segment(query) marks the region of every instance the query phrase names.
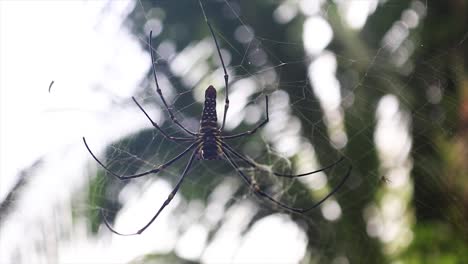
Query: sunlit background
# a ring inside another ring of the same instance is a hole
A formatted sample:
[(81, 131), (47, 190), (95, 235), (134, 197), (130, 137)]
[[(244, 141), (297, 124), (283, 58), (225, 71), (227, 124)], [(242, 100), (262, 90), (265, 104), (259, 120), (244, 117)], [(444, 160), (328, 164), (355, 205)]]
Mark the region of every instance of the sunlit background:
[[(242, 170), (278, 200), (296, 207), (307, 207), (318, 201), (339, 183), (349, 166), (353, 167), (351, 176), (342, 188), (319, 207), (305, 215), (292, 214), (255, 195), (226, 161), (197, 161), (174, 200), (143, 234), (131, 237), (115, 236), (104, 224), (101, 211), (121, 233), (134, 233), (149, 221), (174, 187), (188, 160), (188, 156), (158, 174), (123, 182), (114, 178), (94, 161), (83, 144), (84, 136), (96, 155), (119, 174), (127, 175), (149, 170), (171, 159), (186, 148), (184, 144), (171, 142), (158, 133), (132, 100), (133, 95), (154, 120), (172, 135), (185, 136), (172, 122), (155, 90), (148, 44), (149, 31), (153, 30), (153, 47), (159, 84), (178, 120), (191, 130), (198, 130), (205, 89), (212, 83), (218, 90), (218, 120), (221, 125), (225, 91), (222, 65), (198, 1), (145, 1), (141, 0), (87, 1), (25, 1), (2, 0), (0, 4), (0, 90), (1, 94), (0, 203), (0, 263), (432, 263), (463, 263), (468, 256), (468, 1), (334, 0), (256, 1), (204, 0), (204, 10), (214, 29), (229, 76), (229, 98), (231, 102), (224, 133), (232, 134), (249, 130), (265, 118), (265, 95), (269, 95), (270, 121), (257, 134), (229, 142), (235, 149), (253, 159), (265, 171), (253, 170), (243, 163)], [(302, 173), (325, 166), (344, 156), (344, 161), (328, 170), (295, 180), (277, 178), (269, 172)]]

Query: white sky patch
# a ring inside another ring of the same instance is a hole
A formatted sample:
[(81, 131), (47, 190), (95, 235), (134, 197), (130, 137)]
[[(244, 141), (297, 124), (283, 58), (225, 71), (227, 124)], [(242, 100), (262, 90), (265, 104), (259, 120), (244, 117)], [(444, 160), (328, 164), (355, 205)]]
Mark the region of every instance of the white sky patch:
[(255, 36), (252, 28), (248, 26), (244, 25), (240, 25), (242, 26), (238, 26), (235, 31), (234, 34), (235, 39), (241, 43), (242, 43), (246, 44), (252, 41), (254, 37)]
[[(182, 80), (189, 86), (194, 86), (195, 84), (200, 78), (194, 80), (192, 79), (188, 80), (184, 77), (188, 74), (193, 70), (194, 70), (195, 66), (200, 67), (200, 62), (206, 60), (213, 52), (214, 45), (212, 45), (211, 41), (207, 39), (200, 42), (195, 42), (189, 45), (180, 52), (177, 55), (170, 63), (170, 67), (172, 72), (176, 75), (182, 77)], [(205, 65), (204, 68), (208, 68)], [(208, 71), (204, 71), (205, 74)]]
[[(256, 91), (258, 86), (254, 78), (247, 78), (238, 81), (232, 84), (229, 88), (229, 100), (232, 102), (237, 102), (234, 104), (230, 104), (226, 119), (225, 129), (228, 131), (233, 129), (237, 127), (243, 120), (246, 114), (246, 107), (249, 101), (250, 96)], [(225, 92), (221, 93), (218, 93), (217, 101), (217, 105), (218, 123), (222, 125), (223, 114), (224, 114)], [(221, 71), (218, 71), (219, 76), (223, 76)], [(262, 103), (262, 100), (259, 100), (258, 104)]]
[(389, 94), (382, 97), (378, 104), (376, 114), (377, 125), (374, 135), (374, 139), (378, 156), (380, 160), (380, 168), (383, 173), (382, 177), (386, 177), (389, 182), (383, 185), (381, 198), (377, 205), (372, 205), (367, 214), (367, 228), (369, 235), (377, 237), (383, 242), (387, 252), (394, 254), (406, 248), (412, 239), (411, 223), (413, 218), (409, 203), (413, 190), (413, 185), (410, 179), (410, 172), (412, 167), (412, 163), (409, 156), (412, 145), (412, 141), (409, 130), (411, 120), (408, 113), (402, 107), (396, 96)]
[(152, 34), (153, 38), (157, 37), (163, 30), (163, 25), (161, 20), (157, 18), (152, 18), (146, 22), (144, 26), (144, 32), (149, 35), (149, 34), (152, 30)]
[[(419, 21), (425, 16), (426, 12), (426, 7), (419, 1), (413, 1), (410, 8), (406, 9), (402, 14), (400, 20), (394, 22), (392, 26), (385, 34), (381, 41), (381, 46), (394, 53), (399, 49), (404, 49), (405, 47), (404, 43), (407, 42), (410, 31), (418, 26), (420, 22)], [(410, 56), (410, 54), (405, 54), (404, 58), (400, 59), (400, 61), (406, 61), (406, 58)], [(400, 63), (395, 63), (399, 66), (403, 63), (401, 62)], [(407, 51), (406, 51), (406, 53), (411, 53)], [(393, 60), (397, 62), (398, 60)]]
[(303, 38), (305, 51), (309, 54), (314, 55), (318, 54), (324, 50), (325, 48), (331, 41), (333, 37), (333, 32), (331, 27), (326, 20), (319, 16), (314, 16), (307, 18), (303, 25)]
[(375, 134), (375, 141), (382, 158), (382, 163), (387, 167), (395, 165), (395, 163), (401, 164), (402, 161), (406, 159), (411, 148), (411, 137), (406, 129), (402, 129), (407, 127), (407, 118), (399, 109), (399, 103), (395, 96), (391, 95), (386, 95), (380, 101), (377, 110), (377, 117), (379, 121), (377, 127)]
[[(344, 118), (341, 108), (341, 85), (336, 77), (337, 63), (335, 54), (329, 51), (324, 50), (331, 40), (333, 35), (332, 29), (328, 23), (324, 24), (318, 20), (311, 25), (318, 24), (325, 30), (325, 37), (321, 34), (316, 33), (318, 37), (323, 37), (321, 49), (317, 47), (314, 51), (307, 47), (307, 40), (305, 31), (304, 34), (304, 48), (314, 59), (310, 64), (308, 68), (308, 76), (314, 93), (319, 101), (324, 113), (324, 118), (331, 141), (332, 145), (337, 149), (345, 147), (347, 142), (347, 136), (344, 130), (344, 126), (343, 122)], [(322, 213), (326, 219), (333, 221), (339, 218), (341, 214), (341, 209), (337, 201), (330, 203), (322, 207)], [(313, 176), (317, 179), (308, 181), (310, 187), (314, 190), (319, 189), (327, 185), (327, 179), (322, 171)], [(312, 28), (315, 26), (306, 26), (307, 20), (304, 26), (304, 32), (308, 27)], [(326, 21), (319, 17), (308, 18), (311, 19), (320, 19)]]
[[(244, 241), (240, 246), (237, 253), (233, 259), (233, 263), (297, 263), (305, 256), (307, 242), (307, 238), (304, 232), (298, 225), (288, 218), (283, 215), (275, 214), (257, 221), (246, 235)], [(273, 232), (270, 230), (276, 230)]]
[(336, 57), (331, 51), (325, 51), (318, 55), (315, 59), (309, 66), (308, 73), (312, 86), (313, 91), (319, 100), (325, 115), (325, 119), (330, 137), (335, 148), (339, 149), (344, 147), (348, 141), (344, 128), (343, 120), (344, 120), (343, 112), (341, 108), (341, 86), (336, 76), (337, 64)]
[(195, 224), (190, 226), (188, 230), (182, 235), (175, 250), (176, 253), (181, 257), (185, 259), (193, 260), (197, 260), (201, 255), (205, 247), (208, 236), (208, 232), (209, 230), (200, 224)]
[(404, 23), (400, 21), (396, 21), (382, 39), (382, 43), (381, 44), (382, 46), (387, 48), (390, 52), (393, 52), (397, 50), (402, 44), (409, 34), (409, 30), (408, 26)]
[(308, 0), (300, 0), (299, 3), (299, 7), (302, 13), (308, 16), (316, 15), (321, 9), (322, 4), (326, 1), (324, 0), (316, 0), (312, 1)]
[(291, 157), (297, 154), (302, 143), (301, 133), (302, 131), (302, 126), (298, 118), (291, 115), (289, 103), (290, 101), (289, 96), (285, 91), (278, 90), (269, 96), (269, 100), (270, 110), (269, 108), (270, 120), (266, 125), (266, 129), (262, 131), (264, 135), (272, 145), (272, 148), (282, 156)]
[(285, 2), (279, 6), (273, 13), (273, 16), (277, 23), (281, 24), (285, 24), (291, 21), (297, 15), (298, 9), (297, 5), (291, 2)]
[[(102, 19), (97, 31), (89, 30), (98, 19), (91, 16), (98, 14), (105, 2), (85, 2), (74, 1), (70, 2), (44, 1), (2, 1), (2, 38), (2, 63), (1, 72), (2, 80), (1, 113), (2, 141), (0, 198), (8, 191), (14, 179), (13, 175), (44, 154), (71, 141), (69, 136), (85, 129), (79, 121), (87, 111), (107, 111), (111, 105), (111, 99), (105, 90), (112, 89), (111, 93), (117, 96), (128, 96), (135, 90), (137, 82), (143, 77), (142, 72), (148, 68), (147, 63), (143, 63), (143, 52), (134, 39), (130, 41), (126, 32), (117, 32), (111, 28), (109, 23), (105, 23), (106, 19), (115, 20), (115, 16), (121, 15), (128, 2), (121, 1), (110, 10), (114, 12)], [(51, 81), (55, 81), (49, 94), (48, 87)], [(93, 88), (101, 89), (100, 93), (92, 92)], [(111, 82), (104, 86), (104, 80)], [(118, 48), (125, 44), (126, 49)], [(103, 63), (107, 64), (107, 68), (103, 67)], [(104, 60), (97, 64), (98, 59)], [(130, 69), (127, 64), (133, 65)]]
[(242, 237), (241, 233), (246, 227), (246, 225), (256, 213), (257, 209), (250, 201), (240, 201), (228, 210), (225, 215), (225, 219), (222, 224), (218, 229), (214, 237), (203, 253), (201, 260), (204, 263), (232, 263), (235, 255), (242, 242)]
[(325, 201), (323, 205), (321, 207), (321, 211), (324, 218), (328, 220), (333, 221), (337, 220), (341, 216), (342, 212), (340, 205), (334, 200), (330, 199), (330, 200)]
[(315, 95), (320, 99), (321, 103), (325, 109), (336, 109), (339, 105), (341, 100), (340, 85), (335, 75), (337, 66), (336, 58), (334, 54), (330, 52), (324, 52), (318, 57), (313, 61), (309, 68), (309, 77), (312, 83), (312, 85)]
[(347, 24), (353, 29), (361, 29), (365, 24), (369, 15), (373, 13), (377, 7), (378, 3), (378, 0), (344, 0), (340, 1), (337, 1), (339, 5), (339, 11), (343, 16)]
[[(316, 154), (311, 144), (309, 142), (301, 144), (297, 157), (297, 166), (298, 168), (296, 172), (298, 174), (319, 169), (320, 165), (317, 160)], [(319, 172), (314, 174), (310, 177), (301, 177), (300, 181), (304, 183), (313, 190), (319, 190), (326, 187), (328, 181), (324, 172)]]

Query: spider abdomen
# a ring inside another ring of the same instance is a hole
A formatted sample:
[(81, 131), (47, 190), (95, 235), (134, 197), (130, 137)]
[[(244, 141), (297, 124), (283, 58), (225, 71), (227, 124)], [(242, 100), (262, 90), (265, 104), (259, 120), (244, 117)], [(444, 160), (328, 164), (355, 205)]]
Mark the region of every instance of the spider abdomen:
[(205, 99), (203, 111), (199, 131), (201, 136), (202, 144), (200, 148), (198, 158), (205, 160), (212, 160), (221, 159), (222, 152), (220, 147), (218, 143), (217, 143), (219, 135), (219, 130), (217, 122), (216, 101), (216, 89), (211, 85), (205, 90)]

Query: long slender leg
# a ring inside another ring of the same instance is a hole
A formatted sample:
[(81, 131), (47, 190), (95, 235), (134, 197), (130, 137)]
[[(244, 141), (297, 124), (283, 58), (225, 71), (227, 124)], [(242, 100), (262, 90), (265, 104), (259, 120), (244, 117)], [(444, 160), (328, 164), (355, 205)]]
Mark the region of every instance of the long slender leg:
[(160, 128), (150, 117), (142, 107), (133, 96), (132, 98), (133, 100), (140, 109), (150, 121), (154, 127), (162, 133), (164, 137), (170, 140), (175, 141), (192, 141), (196, 139), (193, 137), (188, 138), (186, 137), (174, 137), (169, 135)]
[(155, 62), (154, 57), (154, 52), (152, 46), (152, 31), (150, 31), (149, 41), (148, 44), (151, 56), (151, 60), (153, 72), (154, 79), (156, 84), (156, 90), (160, 97), (164, 105), (170, 116), (171, 120), (186, 132), (192, 136), (196, 136), (196, 133), (193, 132), (185, 128), (175, 117), (173, 113), (169, 107), (165, 99), (159, 86), (158, 80), (156, 75), (156, 71), (154, 63)]
[[(320, 169), (315, 170), (310, 172), (294, 175), (295, 174), (286, 174), (275, 172), (271, 172), (275, 175), (279, 177), (294, 178), (296, 178), (306, 176), (320, 172), (328, 169), (331, 168), (344, 160), (344, 157), (341, 157), (341, 158), (334, 162)], [(252, 167), (255, 168), (266, 171), (262, 168), (257, 165), (251, 161), (246, 157), (239, 153), (227, 144), (223, 142), (220, 142), (222, 146), (232, 153), (233, 154), (248, 164)]]
[(192, 154), (191, 157), (184, 170), (181, 177), (174, 188), (165, 201), (154, 216), (152, 218), (145, 226), (134, 233), (126, 234), (121, 233), (112, 228), (101, 209), (101, 214), (103, 215), (103, 219), (106, 226), (114, 233), (123, 236), (129, 236), (138, 235), (145, 231), (155, 220), (166, 206), (171, 202), (175, 194), (176, 194), (180, 187), (185, 177), (193, 162), (195, 156), (198, 150), (197, 148)]
[(332, 195), (337, 192), (339, 188), (343, 185), (346, 180), (350, 175), (352, 167), (350, 166), (346, 173), (345, 177), (341, 180), (339, 184), (327, 195), (316, 203), (311, 206), (306, 208), (302, 208), (292, 207), (285, 204), (275, 199), (270, 195), (262, 190), (257, 183), (249, 179), (242, 171), (236, 163), (227, 152), (223, 147), (223, 152), (226, 158), (231, 165), (238, 173), (241, 177), (246, 183), (254, 192), (258, 196), (263, 197), (269, 200), (275, 204), (287, 210), (298, 213), (302, 214), (307, 212), (319, 206)]
[(216, 38), (210, 22), (209, 21), (205, 13), (204, 8), (201, 1), (199, 0), (199, 3), (205, 20), (208, 26), (215, 43), (220, 60), (223, 68), (224, 74), (225, 88), (226, 86), (225, 97), (225, 102), (223, 118), (222, 127), (221, 125), (220, 131), (223, 131), (225, 124), (225, 123), (227, 112), (229, 108), (229, 85), (228, 87), (229, 80), (229, 76), (226, 69), (225, 65), (220, 49), (218, 42)]
[(256, 131), (267, 123), (269, 122), (269, 115), (268, 100), (268, 96), (264, 97), (266, 98), (266, 118), (258, 125), (253, 129), (245, 132), (233, 135), (223, 136), (220, 137), (223, 139), (232, 139), (248, 135), (254, 134)]
[(153, 169), (145, 172), (127, 176), (123, 176), (116, 173), (112, 171), (97, 158), (91, 150), (88, 145), (85, 138), (83, 136), (83, 141), (88, 151), (92, 156), (97, 163), (101, 165), (105, 170), (106, 171), (120, 180), (127, 180), (129, 179), (141, 177), (150, 174), (157, 173), (178, 160), (182, 157), (188, 152), (196, 146), (200, 142), (195, 142), (192, 144), (186, 149), (181, 153), (174, 158), (163, 164), (158, 166), (156, 169)]

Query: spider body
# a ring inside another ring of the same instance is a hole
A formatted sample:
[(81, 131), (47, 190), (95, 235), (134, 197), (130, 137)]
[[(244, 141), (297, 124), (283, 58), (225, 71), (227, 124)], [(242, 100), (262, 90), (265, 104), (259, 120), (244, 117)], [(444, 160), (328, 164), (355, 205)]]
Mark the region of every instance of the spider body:
[(222, 159), (222, 152), (221, 145), (218, 143), (220, 139), (220, 130), (218, 126), (217, 120), (216, 101), (216, 89), (211, 85), (205, 90), (205, 99), (203, 111), (200, 123), (199, 136), (198, 136), (201, 141), (201, 146), (197, 154), (197, 158), (200, 160), (217, 160)]
[[(223, 134), (229, 103), (229, 77), (212, 27), (205, 14), (202, 3), (199, 2), (206, 22), (213, 38), (222, 67), (224, 71), (225, 91), (224, 113), (221, 127), (218, 128), (216, 106), (216, 90), (211, 84), (205, 91), (205, 101), (198, 132), (193, 132), (186, 128), (178, 121), (165, 99), (159, 86), (154, 63), (154, 54), (152, 46), (152, 31), (149, 37), (148, 45), (151, 56), (153, 75), (156, 85), (156, 91), (160, 98), (173, 123), (181, 128), (188, 136), (183, 137), (171, 136), (155, 123), (134, 97), (131, 98), (155, 128), (168, 140), (181, 143), (191, 143), (188, 147), (178, 155), (166, 162), (149, 170), (135, 174), (124, 176), (114, 172), (96, 157), (83, 136), (83, 141), (86, 148), (95, 161), (109, 174), (123, 181), (161, 172), (165, 168), (171, 165), (182, 158), (188, 153), (192, 153), (183, 171), (174, 188), (149, 222), (135, 233), (124, 234), (116, 231), (110, 224), (101, 209), (104, 224), (114, 233), (120, 235), (135, 235), (140, 234), (152, 224), (163, 210), (171, 201), (181, 186), (195, 159), (200, 160), (224, 160), (234, 169), (255, 195), (270, 201), (275, 205), (291, 212), (303, 214), (319, 206), (339, 189), (349, 177), (352, 169), (350, 165), (341, 181), (325, 196), (314, 204), (306, 208), (301, 208), (290, 206), (276, 199), (270, 193), (263, 191), (264, 187), (259, 185), (254, 178), (244, 173), (238, 162), (242, 162), (251, 168), (265, 171), (265, 167), (260, 167), (254, 162), (238, 152), (228, 144), (229, 140), (248, 136), (254, 134), (269, 121), (268, 96), (265, 96), (266, 117), (251, 130), (233, 135), (227, 135)], [(274, 172), (267, 170), (267, 172), (277, 177), (283, 177), (292, 179), (309, 175), (326, 170), (343, 161), (343, 157), (329, 165), (311, 172), (293, 175)], [(235, 161), (232, 156), (237, 157)]]

